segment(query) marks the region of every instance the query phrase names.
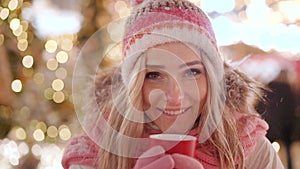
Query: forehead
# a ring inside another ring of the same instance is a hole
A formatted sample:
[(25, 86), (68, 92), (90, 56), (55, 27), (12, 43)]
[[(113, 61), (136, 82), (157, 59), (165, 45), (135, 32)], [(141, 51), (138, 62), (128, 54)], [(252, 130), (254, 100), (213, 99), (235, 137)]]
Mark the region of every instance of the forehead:
[(169, 43), (156, 46), (147, 50), (146, 55), (147, 60), (147, 64), (162, 63), (171, 63), (169, 64), (176, 62), (189, 62), (197, 60), (201, 61), (201, 58), (199, 54), (195, 49), (188, 45), (183, 43), (175, 42), (173, 43)]

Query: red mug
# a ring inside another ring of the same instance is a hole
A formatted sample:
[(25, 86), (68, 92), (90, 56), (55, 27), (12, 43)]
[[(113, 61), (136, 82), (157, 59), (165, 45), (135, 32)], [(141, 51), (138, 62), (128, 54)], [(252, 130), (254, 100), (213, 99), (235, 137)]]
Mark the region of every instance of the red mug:
[(149, 136), (151, 146), (155, 146), (159, 145), (163, 147), (166, 151), (166, 153), (171, 154), (177, 153), (185, 155), (192, 157), (194, 157), (195, 147), (196, 149), (197, 138), (193, 136), (188, 135), (176, 134), (155, 134)]

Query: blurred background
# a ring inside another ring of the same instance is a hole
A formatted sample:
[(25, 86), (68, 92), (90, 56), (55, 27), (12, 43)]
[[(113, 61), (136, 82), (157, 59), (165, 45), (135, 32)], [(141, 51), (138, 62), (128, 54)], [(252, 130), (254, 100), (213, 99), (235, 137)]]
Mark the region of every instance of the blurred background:
[[(103, 28), (108, 34), (100, 39), (109, 46), (119, 43), (123, 30), (114, 28), (116, 27), (110, 22), (128, 16), (131, 10), (130, 1), (120, 0), (0, 0), (0, 169), (62, 169), (61, 162), (63, 150), (70, 137), (83, 132), (73, 106), (72, 93), (72, 75), (78, 54), (85, 43), (98, 29)], [(270, 130), (267, 136), (280, 156), (286, 168), (300, 169), (300, 104), (298, 100), (300, 100), (300, 0), (192, 0), (198, 5), (210, 16), (216, 35), (220, 49), (233, 66), (240, 69), (254, 78), (269, 86), (274, 91), (265, 93), (266, 102), (257, 103), (257, 109), (270, 124)], [(113, 51), (115, 56), (120, 56), (120, 50)]]

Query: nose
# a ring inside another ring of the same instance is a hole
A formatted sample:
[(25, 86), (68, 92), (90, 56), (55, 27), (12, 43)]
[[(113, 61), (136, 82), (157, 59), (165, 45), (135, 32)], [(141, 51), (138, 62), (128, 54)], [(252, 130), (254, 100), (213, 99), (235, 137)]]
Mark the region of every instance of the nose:
[(168, 105), (173, 106), (180, 106), (181, 103), (183, 98), (183, 93), (180, 84), (179, 86), (179, 82), (172, 78), (170, 78), (167, 86), (166, 87), (166, 97)]

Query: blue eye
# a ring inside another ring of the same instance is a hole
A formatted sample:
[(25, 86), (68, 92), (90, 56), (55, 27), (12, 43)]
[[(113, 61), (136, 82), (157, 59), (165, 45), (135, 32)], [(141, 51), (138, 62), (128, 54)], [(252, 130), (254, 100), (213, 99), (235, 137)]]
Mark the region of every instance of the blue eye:
[(202, 71), (200, 69), (192, 68), (187, 70), (184, 72), (184, 75), (188, 77), (191, 76), (196, 76), (202, 73)]
[(159, 72), (150, 72), (146, 73), (145, 79), (146, 77), (146, 79), (150, 79), (154, 80), (160, 78), (161, 76)]

